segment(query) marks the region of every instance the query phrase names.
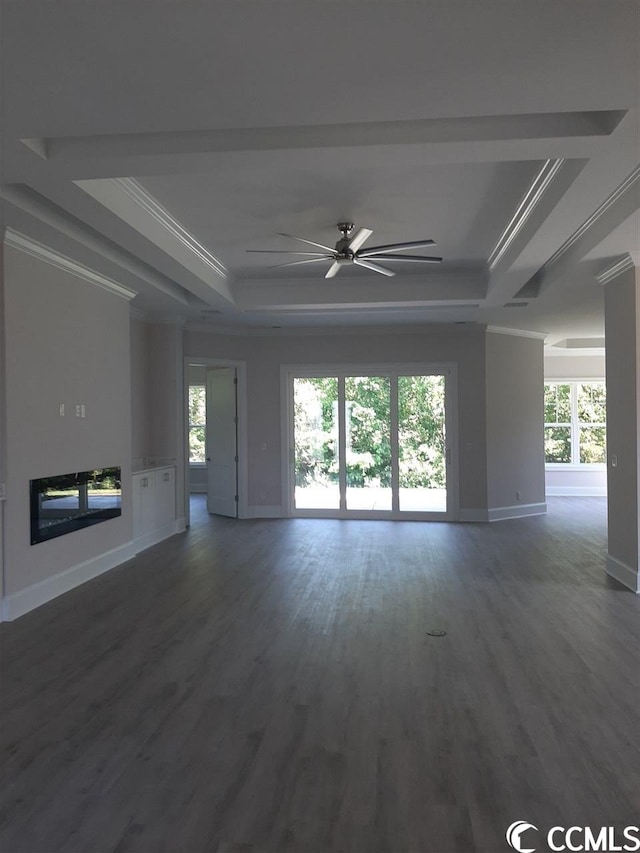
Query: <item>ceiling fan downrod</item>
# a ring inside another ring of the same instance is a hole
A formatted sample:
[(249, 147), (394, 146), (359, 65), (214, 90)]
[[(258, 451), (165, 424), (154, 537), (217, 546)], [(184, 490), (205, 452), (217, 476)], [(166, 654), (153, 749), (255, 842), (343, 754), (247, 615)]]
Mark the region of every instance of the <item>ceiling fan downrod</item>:
[(354, 252), (349, 247), (350, 239), (350, 235), (354, 227), (354, 223), (350, 222), (337, 222), (337, 227), (342, 236), (336, 243), (335, 248), (337, 255), (343, 258), (353, 259)]

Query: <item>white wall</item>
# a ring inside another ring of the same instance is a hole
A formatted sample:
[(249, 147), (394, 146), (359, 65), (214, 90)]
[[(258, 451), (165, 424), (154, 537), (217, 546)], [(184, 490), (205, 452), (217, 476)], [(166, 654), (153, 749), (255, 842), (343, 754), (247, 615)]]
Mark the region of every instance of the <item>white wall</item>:
[(544, 432), (542, 419), (543, 405), (543, 341), (536, 339), (488, 332), (486, 341), (487, 439), (488, 501), (490, 511), (517, 506), (536, 507), (542, 512), (545, 499), (544, 472)]
[(4, 594), (4, 495), (6, 475), (6, 395), (5, 391), (6, 377), (5, 336), (5, 325), (3, 320), (5, 316), (4, 301), (4, 263), (3, 259), (4, 245), (0, 241), (0, 491), (0, 602)]
[(131, 383), (132, 456), (133, 470), (140, 470), (146, 466), (146, 460), (152, 457), (150, 397), (150, 389), (149, 382), (151, 370), (150, 359), (150, 347), (147, 323), (137, 318), (132, 314), (130, 323)]
[(487, 510), (485, 391), (484, 361), (485, 355), (485, 334), (483, 328), (440, 325), (409, 333), (363, 331), (323, 334), (317, 332), (256, 336), (231, 336), (187, 330), (185, 334), (185, 356), (196, 361), (200, 358), (239, 359), (247, 362), (248, 403), (248, 430), (249, 504), (254, 507), (282, 505), (281, 464), (281, 431), (280, 368), (284, 365), (457, 362), (458, 366), (460, 473), (460, 507), (467, 510)]
[(544, 361), (544, 372), (545, 380), (550, 381), (566, 379), (572, 379), (576, 380), (583, 379), (605, 379), (605, 355), (549, 355), (545, 354)]
[(148, 324), (147, 333), (148, 353), (147, 357), (148, 371), (147, 375), (149, 400), (149, 445), (151, 449), (149, 456), (151, 464), (176, 464), (176, 494), (179, 517), (183, 516), (183, 500), (185, 479), (184, 412), (184, 396), (183, 333), (181, 325), (173, 323)]
[[(637, 588), (639, 574), (640, 500), (640, 275), (637, 269), (631, 268), (608, 283), (605, 289), (605, 318), (607, 349), (607, 442), (608, 466), (608, 552), (610, 557), (634, 574)], [(613, 455), (617, 456), (617, 467), (611, 465)]]
[[(67, 569), (119, 548), (132, 539), (130, 479), (131, 441), (130, 358), (129, 304), (126, 300), (14, 248), (5, 245), (6, 403), (7, 497), (5, 527), (5, 594), (10, 596)], [(123, 483), (122, 516), (37, 545), (30, 546), (29, 501), (29, 479), (109, 466), (121, 466)], [(75, 418), (75, 404), (85, 403), (86, 418)], [(59, 417), (59, 404), (65, 403), (65, 417)]]

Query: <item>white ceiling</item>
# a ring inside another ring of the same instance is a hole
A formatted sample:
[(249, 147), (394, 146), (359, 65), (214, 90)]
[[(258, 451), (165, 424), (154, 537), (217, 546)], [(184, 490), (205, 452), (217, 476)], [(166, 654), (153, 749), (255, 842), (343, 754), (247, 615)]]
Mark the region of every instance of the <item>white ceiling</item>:
[[(2, 0), (2, 86), (4, 223), (123, 282), (140, 294), (133, 303), (151, 316), (174, 316), (211, 326), (247, 327), (478, 322), (548, 334), (548, 342), (603, 337), (603, 293), (594, 276), (626, 253), (639, 251), (640, 160), (640, 3), (620, 0), (535, 1), (326, 0), (203, 2)], [(398, 264), (394, 279), (346, 268), (332, 281), (324, 280), (324, 265), (276, 270), (268, 268), (287, 256), (248, 254), (245, 249), (301, 249), (277, 233), (290, 233), (331, 245), (337, 238), (336, 222), (346, 219), (373, 230), (372, 245), (433, 237), (445, 262), (439, 267)], [(504, 252), (493, 262), (501, 237), (535, 180), (546, 180)]]

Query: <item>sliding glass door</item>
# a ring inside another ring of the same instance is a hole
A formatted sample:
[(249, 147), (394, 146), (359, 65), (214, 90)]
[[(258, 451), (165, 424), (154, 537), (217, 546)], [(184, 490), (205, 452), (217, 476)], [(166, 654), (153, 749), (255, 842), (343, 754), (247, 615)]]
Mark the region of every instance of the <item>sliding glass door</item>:
[(447, 463), (445, 400), (445, 377), (441, 375), (398, 376), (398, 449), (399, 471), (399, 510), (405, 512), (447, 512)]
[(452, 473), (452, 402), (454, 369), (449, 367), (416, 372), (400, 369), (320, 372), (288, 370), (290, 482), (292, 514), (340, 517), (449, 518), (453, 512)]
[(346, 510), (392, 510), (391, 456), (390, 437), (391, 433), (390, 416), (390, 377), (372, 376), (347, 376), (344, 381), (345, 443), (344, 464), (346, 475)]
[(340, 495), (338, 461), (338, 379), (334, 377), (301, 377), (293, 379), (294, 431), (294, 463), (295, 505), (297, 509), (319, 509), (334, 510), (340, 508)]

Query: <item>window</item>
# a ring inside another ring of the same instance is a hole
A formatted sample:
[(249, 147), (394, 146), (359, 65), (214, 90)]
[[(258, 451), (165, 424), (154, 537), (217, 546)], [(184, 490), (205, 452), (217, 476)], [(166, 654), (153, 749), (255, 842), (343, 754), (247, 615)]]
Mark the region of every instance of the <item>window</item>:
[(206, 388), (202, 385), (191, 385), (189, 389), (189, 464), (204, 465), (206, 461), (205, 452), (206, 408)]
[(545, 384), (544, 392), (545, 444), (545, 462), (553, 464), (568, 464), (579, 465), (602, 464), (606, 463), (606, 394), (604, 382), (558, 382)]

